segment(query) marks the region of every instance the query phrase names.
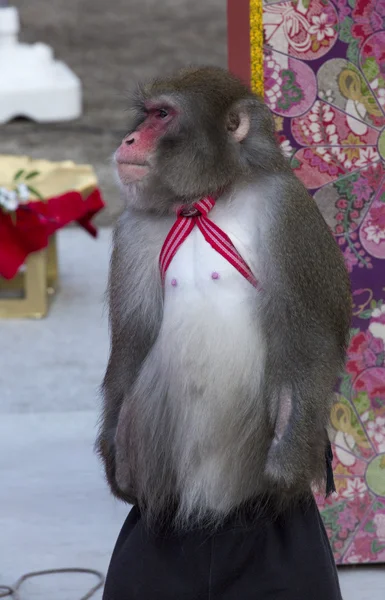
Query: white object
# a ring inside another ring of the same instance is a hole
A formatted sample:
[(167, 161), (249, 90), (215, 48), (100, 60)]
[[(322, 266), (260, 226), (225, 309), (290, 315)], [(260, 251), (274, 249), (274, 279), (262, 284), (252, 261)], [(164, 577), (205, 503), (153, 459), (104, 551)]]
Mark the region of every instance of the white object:
[(16, 117), (23, 116), (41, 122), (60, 121), (78, 118), (81, 114), (82, 108), (82, 100), (81, 83), (78, 77), (63, 63), (54, 59), (52, 48), (41, 43), (30, 45), (18, 43), (19, 21), (18, 13), (15, 7), (0, 7), (0, 123), (4, 123)]

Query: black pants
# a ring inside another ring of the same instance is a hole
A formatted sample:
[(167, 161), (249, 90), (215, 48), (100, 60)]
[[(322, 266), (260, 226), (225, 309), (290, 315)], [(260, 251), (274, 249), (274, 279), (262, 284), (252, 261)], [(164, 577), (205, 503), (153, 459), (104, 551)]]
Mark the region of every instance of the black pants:
[(235, 517), (214, 534), (201, 528), (187, 533), (164, 535), (152, 533), (145, 528), (138, 508), (132, 509), (120, 533), (109, 567), (103, 600), (331, 600), (342, 600), (334, 560), (324, 527), (315, 501), (304, 504), (299, 504), (277, 519), (261, 518), (248, 523)]

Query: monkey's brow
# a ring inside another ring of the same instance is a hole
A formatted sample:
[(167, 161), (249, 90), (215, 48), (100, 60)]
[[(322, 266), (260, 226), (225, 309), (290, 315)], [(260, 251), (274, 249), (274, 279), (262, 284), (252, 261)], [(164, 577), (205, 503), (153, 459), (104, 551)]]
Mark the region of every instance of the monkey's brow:
[(144, 103), (144, 108), (147, 110), (151, 110), (156, 109), (169, 103), (167, 102), (163, 102), (162, 100), (158, 99), (149, 99), (151, 100), (146, 100)]
[(146, 99), (143, 104), (146, 110), (151, 110), (166, 106), (177, 110), (178, 105), (175, 99), (170, 96), (172, 95), (166, 94), (161, 94), (161, 95)]

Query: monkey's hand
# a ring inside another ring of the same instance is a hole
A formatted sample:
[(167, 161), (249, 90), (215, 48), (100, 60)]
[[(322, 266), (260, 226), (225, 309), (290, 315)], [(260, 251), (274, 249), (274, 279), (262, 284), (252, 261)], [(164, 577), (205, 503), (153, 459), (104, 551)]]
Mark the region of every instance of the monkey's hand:
[(278, 394), (277, 414), (274, 426), (274, 436), (268, 452), (265, 470), (265, 475), (269, 489), (294, 494), (309, 490), (310, 483), (320, 483), (320, 479), (325, 479), (325, 465), (324, 456), (326, 444), (324, 431), (319, 431), (316, 425), (318, 411), (314, 414), (315, 401), (305, 404), (300, 402), (302, 397), (308, 397), (298, 385), (295, 394), (288, 386), (284, 386)]
[(306, 429), (301, 427), (301, 423), (292, 421), (281, 438), (275, 437), (268, 452), (264, 475), (265, 475), (267, 488), (273, 492), (284, 493), (290, 496), (299, 494), (308, 493), (312, 485), (322, 486), (326, 479), (326, 470), (325, 455), (326, 441), (324, 431), (317, 431), (315, 427), (309, 436)]
[(302, 490), (304, 488), (308, 488), (308, 482), (305, 476), (308, 472), (308, 466), (303, 472), (298, 465), (303, 463), (304, 456), (300, 457), (296, 448), (291, 444), (283, 440), (277, 441), (274, 440), (268, 454), (265, 470), (265, 476), (268, 489), (272, 491), (294, 492)]

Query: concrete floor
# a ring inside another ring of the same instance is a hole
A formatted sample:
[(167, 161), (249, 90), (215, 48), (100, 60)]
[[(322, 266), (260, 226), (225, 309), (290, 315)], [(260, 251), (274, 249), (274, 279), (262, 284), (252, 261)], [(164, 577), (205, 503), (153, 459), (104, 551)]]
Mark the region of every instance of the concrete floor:
[[(2, 414), (0, 421), (0, 471), (1, 475), (0, 496), (0, 557), (0, 584), (12, 584), (24, 573), (37, 570), (68, 567), (79, 567), (95, 569), (105, 573), (116, 538), (127, 511), (123, 504), (114, 501), (108, 492), (97, 460), (93, 453), (96, 416), (94, 411), (70, 411), (21, 414)], [(64, 574), (29, 580), (22, 588), (21, 600), (78, 600), (97, 580), (89, 575)], [(101, 600), (101, 591), (94, 598)]]
[(80, 229), (68, 229), (59, 235), (60, 292), (54, 300), (48, 317), (44, 320), (0, 321), (1, 338), (7, 341), (8, 350), (0, 362), (0, 385), (1, 393), (0, 412), (55, 412), (83, 410), (95, 410), (98, 403), (98, 390), (106, 363), (108, 352), (108, 341), (107, 320), (104, 299), (110, 248), (110, 233), (108, 229), (101, 229), (96, 240)]
[(0, 127), (0, 153), (27, 154), (35, 158), (66, 159), (94, 164), (108, 207), (98, 218), (99, 222), (107, 223), (113, 221), (121, 206), (109, 165), (109, 159), (125, 131), (125, 112), (127, 104), (127, 93), (137, 81), (165, 74), (177, 68), (193, 63), (226, 66), (227, 57), (226, 42), (226, 0), (41, 0), (10, 0), (19, 10), (22, 24), (21, 39), (29, 43), (38, 41), (47, 43), (53, 47), (56, 57), (66, 62), (81, 78), (84, 88), (84, 114), (78, 121), (49, 125), (41, 125), (26, 121), (16, 121)]
[[(62, 278), (61, 291), (55, 299), (48, 317), (41, 321), (1, 321), (0, 329), (3, 351), (0, 364), (0, 582), (11, 584), (26, 571), (60, 567), (87, 567), (106, 571), (113, 545), (128, 510), (109, 495), (99, 465), (92, 448), (96, 432), (98, 404), (97, 389), (103, 374), (108, 350), (107, 325), (103, 302), (108, 263), (110, 236), (109, 230), (103, 230), (99, 240), (95, 241), (80, 230), (69, 229), (61, 233), (59, 246)], [(28, 582), (23, 589), (22, 600), (78, 600), (93, 583), (89, 576), (62, 575)], [(340, 570), (344, 600), (383, 600), (385, 596), (385, 568), (360, 568)], [(101, 592), (94, 598), (101, 600)]]

